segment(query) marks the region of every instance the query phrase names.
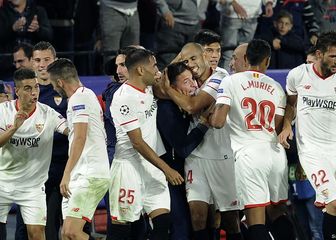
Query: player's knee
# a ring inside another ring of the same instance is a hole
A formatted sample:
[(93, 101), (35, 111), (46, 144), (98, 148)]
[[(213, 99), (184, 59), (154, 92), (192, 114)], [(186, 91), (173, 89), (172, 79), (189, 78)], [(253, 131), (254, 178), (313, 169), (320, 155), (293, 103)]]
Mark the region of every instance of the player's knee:
[(29, 226), (27, 227), (27, 231), (28, 239), (31, 240), (44, 240), (44, 236), (45, 232), (44, 230), (44, 226)]
[(239, 215), (238, 211), (229, 211), (227, 212), (222, 212), (221, 215), (221, 227), (226, 231), (230, 233), (235, 233), (240, 232), (240, 224)]
[(194, 231), (202, 230), (202, 229), (206, 228), (207, 220), (207, 214), (206, 214), (202, 211), (195, 211), (191, 213), (192, 224)]
[(333, 200), (333, 201), (327, 204), (326, 207), (328, 213), (332, 215), (336, 215), (336, 200)]
[(65, 228), (64, 230), (63, 228), (62, 235), (62, 239), (77, 239), (78, 234), (79, 234), (75, 229), (69, 228)]

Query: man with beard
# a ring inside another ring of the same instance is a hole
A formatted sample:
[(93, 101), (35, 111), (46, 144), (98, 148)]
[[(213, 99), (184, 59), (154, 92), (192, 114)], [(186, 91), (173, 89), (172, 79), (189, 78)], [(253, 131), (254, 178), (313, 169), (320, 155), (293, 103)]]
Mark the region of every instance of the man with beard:
[(291, 139), (293, 135), (291, 124), (296, 115), (296, 136), (300, 163), (309, 179), (316, 192), (316, 198), (315, 205), (326, 206), (326, 211), (324, 214), (323, 229), (324, 239), (328, 240), (336, 238), (336, 181), (335, 174), (336, 170), (335, 157), (336, 138), (333, 131), (336, 127), (336, 120), (335, 116), (336, 102), (335, 92), (336, 82), (336, 32), (331, 31), (321, 34), (316, 45), (316, 52), (317, 62), (313, 64), (303, 64), (290, 71), (287, 77), (286, 89), (288, 96), (283, 129), (279, 137), (280, 142), (287, 148), (290, 147), (287, 141), (287, 137)]

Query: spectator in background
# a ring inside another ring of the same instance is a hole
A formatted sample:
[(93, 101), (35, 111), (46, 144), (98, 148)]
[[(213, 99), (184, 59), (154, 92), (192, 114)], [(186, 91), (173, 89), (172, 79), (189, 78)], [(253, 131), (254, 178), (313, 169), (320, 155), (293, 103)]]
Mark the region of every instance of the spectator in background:
[(13, 63), (16, 69), (18, 69), (23, 67), (28, 68), (32, 68), (32, 51), (33, 47), (31, 44), (27, 43), (20, 43), (14, 47), (13, 54)]
[(305, 54), (304, 49), (303, 39), (292, 30), (293, 24), (293, 16), (288, 11), (282, 10), (278, 14), (273, 27), (271, 34), (266, 34), (260, 37), (265, 40), (269, 43), (272, 48), (272, 53), (271, 62), (269, 68), (272, 69), (291, 69), (303, 63)]
[(331, 31), (336, 29), (336, 0), (309, 0), (310, 5), (311, 4), (316, 20), (317, 23), (320, 28), (320, 32), (324, 32)]
[[(51, 25), (54, 33), (53, 39), (49, 40), (53, 45), (57, 51), (74, 51), (74, 20), (77, 4), (81, 1), (75, 0), (65, 0), (67, 1), (51, 0), (46, 1), (44, 0), (35, 0), (39, 5), (44, 7), (46, 11)], [(68, 56), (69, 55), (65, 56), (72, 58), (72, 55)]]
[(188, 42), (193, 41), (194, 34), (200, 29), (198, 7), (197, 0), (191, 0), (187, 1), (175, 0), (170, 1), (162, 0), (154, 0), (156, 4), (159, 16), (157, 25), (156, 40), (157, 49), (156, 50), (157, 54), (156, 55), (159, 69), (161, 69), (168, 65), (175, 57), (180, 51), (183, 46)]
[(100, 19), (102, 39), (102, 45), (104, 53), (104, 62), (106, 62), (114, 56), (115, 56), (118, 50), (119, 49), (130, 45), (139, 44), (140, 26), (138, 13), (137, 8), (137, 0), (130, 0), (126, 1), (120, 0), (100, 0)]
[[(48, 41), (52, 39), (52, 30), (46, 13), (44, 9), (36, 5), (34, 1), (26, 0), (10, 0), (3, 5), (0, 9), (0, 51), (4, 53), (12, 53), (14, 46), (21, 42), (25, 42), (33, 44), (37, 43), (39, 41), (44, 40)], [(10, 57), (9, 59), (4, 58), (0, 63), (0, 73), (8, 71), (11, 75), (11, 71), (12, 66)]]
[[(13, 95), (13, 90), (11, 86), (8, 84), (4, 84), (4, 83), (1, 79), (0, 82), (0, 103), (10, 100), (14, 99), (13, 98), (12, 93)], [(0, 234), (0, 238), (1, 240), (1, 236)]]
[(248, 42), (253, 39), (257, 25), (257, 19), (262, 11), (262, 2), (265, 6), (265, 15), (270, 18), (273, 14), (273, 6), (275, 6), (276, 1), (270, 0), (227, 0), (225, 1), (219, 1), (218, 6), (221, 15), (220, 20), (220, 31), (222, 39), (222, 49), (223, 67), (228, 70), (229, 68), (229, 64), (233, 50), (240, 44)]
[(311, 47), (307, 52), (306, 62), (307, 64), (314, 63), (318, 60), (316, 54), (316, 49), (315, 47)]

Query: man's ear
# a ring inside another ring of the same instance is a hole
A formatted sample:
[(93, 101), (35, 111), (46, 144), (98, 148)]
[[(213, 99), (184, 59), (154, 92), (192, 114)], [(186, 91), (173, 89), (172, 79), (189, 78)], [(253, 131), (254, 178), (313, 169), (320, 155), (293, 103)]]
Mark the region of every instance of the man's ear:
[(321, 50), (316, 50), (315, 53), (316, 58), (318, 59), (322, 59), (323, 57), (323, 52), (322, 54)]
[(143, 76), (144, 72), (145, 72), (143, 67), (141, 66), (137, 66), (136, 69), (137, 74), (141, 76)]

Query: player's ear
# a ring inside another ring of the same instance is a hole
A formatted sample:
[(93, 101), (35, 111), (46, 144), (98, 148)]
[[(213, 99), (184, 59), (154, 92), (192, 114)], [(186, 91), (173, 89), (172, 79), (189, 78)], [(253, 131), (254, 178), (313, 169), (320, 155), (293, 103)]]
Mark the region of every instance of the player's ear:
[(144, 73), (145, 72), (143, 66), (137, 66), (136, 69), (138, 75), (142, 76)]
[(315, 55), (317, 59), (322, 59), (323, 55), (324, 54), (320, 51), (322, 50), (317, 49), (315, 52)]

